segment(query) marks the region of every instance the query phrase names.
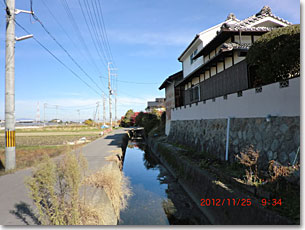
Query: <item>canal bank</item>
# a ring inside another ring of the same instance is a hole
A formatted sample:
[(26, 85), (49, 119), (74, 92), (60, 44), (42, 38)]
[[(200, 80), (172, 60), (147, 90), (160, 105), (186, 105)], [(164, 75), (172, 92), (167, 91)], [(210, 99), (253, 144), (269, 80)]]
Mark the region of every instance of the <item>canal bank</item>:
[(291, 221), (275, 212), (270, 210), (262, 205), (262, 199), (271, 199), (270, 195), (262, 192), (258, 192), (253, 188), (239, 186), (231, 180), (225, 180), (231, 177), (221, 174), (220, 170), (204, 170), (195, 163), (188, 160), (187, 156), (188, 150), (175, 146), (167, 142), (167, 137), (148, 137), (146, 141), (150, 150), (160, 161), (176, 178), (179, 183), (192, 199), (199, 209), (208, 219), (211, 224), (232, 224), (255, 225), (260, 225), (293, 224)]
[[(109, 173), (115, 175), (122, 175), (122, 168), (126, 149), (128, 144), (129, 136), (127, 129), (118, 129), (114, 130), (104, 137), (100, 138), (78, 150), (77, 152), (82, 154), (86, 158), (88, 165), (87, 177), (94, 176), (94, 175), (98, 176), (102, 172), (107, 174)], [(113, 195), (111, 191), (111, 187), (116, 182), (107, 185), (107, 182), (103, 182), (106, 183), (101, 189), (97, 189), (96, 186), (92, 186), (86, 185), (85, 189), (87, 198), (97, 205), (102, 204), (104, 212), (103, 210), (104, 215), (105, 225), (117, 225), (120, 218), (119, 211), (120, 213), (120, 207), (116, 207), (119, 205), (113, 203), (117, 200), (112, 198)], [(116, 178), (110, 177), (109, 179), (119, 180), (121, 178)], [(106, 171), (100, 171), (106, 169)], [(109, 178), (109, 175), (105, 176)]]
[(123, 174), (129, 178), (133, 195), (128, 202), (128, 207), (120, 213), (120, 220), (119, 225), (205, 225), (210, 223), (206, 217), (202, 214), (193, 201), (184, 190), (177, 181), (177, 180), (148, 149), (146, 143), (142, 140), (136, 138), (136, 140), (130, 140), (125, 155), (123, 167)]

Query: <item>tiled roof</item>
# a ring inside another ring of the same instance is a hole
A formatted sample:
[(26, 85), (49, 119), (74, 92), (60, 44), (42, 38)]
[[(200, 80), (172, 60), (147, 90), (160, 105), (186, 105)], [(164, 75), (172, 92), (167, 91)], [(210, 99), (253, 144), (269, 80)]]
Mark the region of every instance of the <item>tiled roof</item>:
[(239, 26), (231, 27), (225, 27), (225, 26), (221, 29), (223, 30), (228, 29), (226, 30), (233, 31), (243, 31), (241, 32), (248, 31), (257, 31), (268, 32), (276, 28), (274, 27), (237, 27)]
[(241, 44), (233, 42), (228, 42), (230, 43), (224, 43), (220, 49), (220, 52), (224, 52), (233, 50), (234, 49), (244, 49), (248, 50), (250, 48), (251, 44), (249, 43), (243, 43)]
[[(250, 29), (252, 25), (253, 24), (267, 17), (271, 17), (280, 21), (287, 24), (287, 25), (291, 25), (293, 24), (275, 15), (271, 12), (271, 8), (268, 6), (264, 6), (258, 13), (249, 17), (245, 19), (235, 23), (236, 22), (224, 23), (222, 27), (222, 28), (226, 28), (234, 30), (245, 29)], [(235, 16), (231, 14), (227, 17), (233, 17)], [(259, 27), (262, 28), (264, 27)], [(248, 30), (251, 31), (253, 30)]]

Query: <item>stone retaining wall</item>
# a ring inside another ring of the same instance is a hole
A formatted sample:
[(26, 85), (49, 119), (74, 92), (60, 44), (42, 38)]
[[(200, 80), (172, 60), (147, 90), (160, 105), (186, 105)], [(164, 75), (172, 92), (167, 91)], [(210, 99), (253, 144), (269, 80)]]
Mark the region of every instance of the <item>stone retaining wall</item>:
[[(210, 223), (216, 225), (222, 225), (226, 224), (233, 225), (282, 225), (293, 224), (290, 220), (262, 206), (259, 198), (243, 192), (238, 188), (221, 180), (214, 174), (200, 168), (181, 156), (181, 153), (186, 151), (185, 150), (165, 142), (160, 139), (148, 137), (147, 143), (152, 153), (157, 156), (162, 164), (170, 171), (197, 206)], [(216, 199), (216, 198), (228, 200), (249, 199), (251, 199), (251, 205), (246, 207), (225, 204), (218, 206), (217, 205), (201, 206), (201, 199)]]
[[(276, 160), (285, 165), (289, 163), (292, 164), (296, 157), (298, 149), (300, 145), (300, 116), (295, 117), (271, 117), (270, 122), (266, 121), (266, 118), (231, 118), (230, 123), (229, 152), (229, 160), (234, 161), (236, 154), (251, 145), (260, 152), (259, 165), (262, 166), (266, 166), (269, 160)], [(221, 159), (225, 159), (225, 152), (227, 125), (227, 119), (208, 119), (204, 120), (185, 120), (171, 121), (171, 127), (169, 137), (168, 137), (170, 141), (189, 146), (199, 151), (204, 151), (215, 155)], [(299, 159), (299, 153), (297, 157)]]

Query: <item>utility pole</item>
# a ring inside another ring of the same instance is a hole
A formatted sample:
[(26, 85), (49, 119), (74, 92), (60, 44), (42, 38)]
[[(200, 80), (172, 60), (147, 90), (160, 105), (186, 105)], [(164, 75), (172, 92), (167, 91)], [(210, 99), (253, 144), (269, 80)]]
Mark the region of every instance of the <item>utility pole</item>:
[(113, 68), (110, 68), (110, 64), (113, 64), (110, 62), (108, 62), (108, 81), (109, 97), (109, 106), (110, 122), (110, 126), (112, 129), (112, 111), (111, 104), (112, 106), (111, 96), (113, 93), (113, 91), (111, 87), (111, 76), (116, 74), (111, 74), (111, 70), (117, 70)]
[(40, 123), (40, 109), (39, 100), (37, 103), (37, 109), (36, 118), (36, 122), (37, 124)]
[(77, 110), (79, 118), (79, 123), (81, 123), (80, 116), (80, 110), (79, 109)]
[(34, 36), (32, 35), (27, 35), (19, 38), (15, 37), (15, 15), (19, 13), (25, 13), (34, 14), (30, 11), (20, 10), (15, 9), (15, 0), (6, 0), (6, 35), (5, 72), (5, 171), (11, 170), (16, 168), (16, 158), (15, 145), (16, 147), (15, 138), (15, 41), (21, 41)]
[(99, 105), (100, 102), (97, 102), (97, 123), (99, 123), (100, 119), (100, 114), (99, 107), (100, 103)]
[(57, 118), (58, 114), (58, 105), (56, 105), (56, 115), (57, 116), (54, 118), (58, 120), (58, 116)]
[(106, 101), (104, 93), (103, 94), (103, 125), (105, 125), (106, 119)]
[(114, 94), (115, 96), (115, 124), (117, 121), (117, 74), (113, 74), (114, 77), (115, 75), (115, 84), (114, 82), (115, 86)]
[(47, 103), (44, 103), (44, 127), (46, 124), (46, 120), (45, 115), (46, 113), (45, 109), (46, 110)]
[(6, 3), (7, 7), (6, 35), (6, 50), (5, 73), (5, 140), (6, 144), (5, 151), (5, 171), (15, 169), (16, 165), (15, 140), (15, 20), (15, 0), (7, 0)]
[(115, 89), (115, 124), (117, 121), (117, 93)]
[(112, 128), (112, 106), (111, 108), (112, 104), (111, 97), (112, 93), (111, 84), (111, 74), (110, 70), (111, 72), (110, 65), (112, 63), (108, 62), (108, 81), (109, 97), (109, 110), (110, 124), (110, 128)]

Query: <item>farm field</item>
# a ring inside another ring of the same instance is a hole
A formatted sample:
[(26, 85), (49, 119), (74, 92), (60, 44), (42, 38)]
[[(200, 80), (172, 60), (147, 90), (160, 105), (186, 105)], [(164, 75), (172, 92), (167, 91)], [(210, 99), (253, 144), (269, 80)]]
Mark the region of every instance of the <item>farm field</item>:
[[(42, 159), (44, 155), (48, 155), (51, 157), (55, 157), (60, 155), (66, 152), (82, 146), (86, 143), (93, 141), (101, 136), (101, 130), (96, 127), (79, 126), (75, 127), (45, 127), (33, 129), (16, 129), (16, 170), (21, 169), (33, 166), (37, 163)], [(0, 175), (4, 174), (3, 170), (5, 161), (5, 144), (4, 131), (0, 131)], [(82, 138), (87, 141), (78, 141)]]

